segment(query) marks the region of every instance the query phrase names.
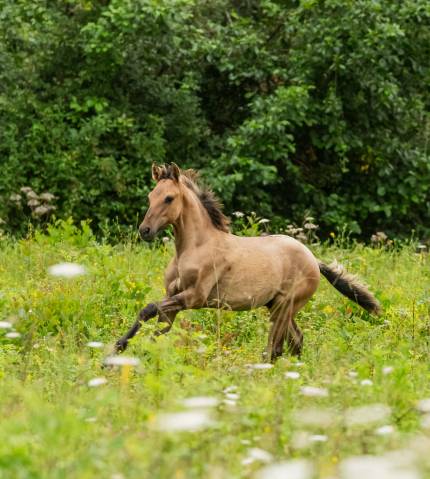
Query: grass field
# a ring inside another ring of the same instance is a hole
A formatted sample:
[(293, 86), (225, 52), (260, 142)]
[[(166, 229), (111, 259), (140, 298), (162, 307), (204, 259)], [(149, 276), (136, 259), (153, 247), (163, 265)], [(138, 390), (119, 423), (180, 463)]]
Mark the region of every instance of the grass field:
[[(322, 278), (319, 291), (298, 317), (305, 337), (304, 353), (299, 361), (286, 355), (271, 368), (257, 369), (267, 340), (268, 318), (265, 309), (241, 313), (202, 310), (181, 312), (171, 332), (154, 342), (150, 338), (157, 325), (153, 322), (145, 324), (125, 355), (139, 359), (139, 365), (102, 369), (102, 362), (113, 343), (133, 321), (140, 306), (162, 297), (163, 270), (174, 249), (171, 244), (157, 248), (129, 241), (115, 246), (96, 242), (88, 229), (78, 230), (69, 224), (20, 242), (0, 241), (0, 415), (0, 478), (105, 478), (109, 479), (144, 478), (348, 478), (409, 479), (430, 477), (430, 402), (422, 401), (430, 397), (430, 259), (409, 245), (389, 251), (355, 245), (312, 248), (317, 256), (327, 262), (336, 258), (350, 270), (364, 278), (383, 305), (385, 313), (379, 318), (372, 318), (343, 297)], [(82, 264), (88, 273), (73, 279), (62, 279), (48, 275), (49, 266), (66, 261)], [(88, 341), (102, 342), (104, 347), (89, 347)]]

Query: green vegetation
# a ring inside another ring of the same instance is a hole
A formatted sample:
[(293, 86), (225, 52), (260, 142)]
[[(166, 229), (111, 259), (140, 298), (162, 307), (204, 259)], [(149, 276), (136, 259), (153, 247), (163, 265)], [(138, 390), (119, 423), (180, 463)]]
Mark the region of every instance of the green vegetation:
[[(271, 454), (274, 461), (296, 458), (308, 458), (318, 471), (315, 477), (333, 477), (346, 458), (364, 454), (379, 455), (400, 449), (414, 451), (418, 458), (396, 452), (390, 461), (416, 462), (425, 477), (430, 477), (428, 450), (430, 420), (417, 411), (417, 401), (430, 397), (429, 364), (430, 256), (416, 253), (412, 245), (389, 249), (364, 247), (358, 244), (314, 247), (315, 255), (326, 260), (336, 259), (366, 280), (381, 301), (385, 312), (381, 318), (371, 318), (322, 280), (319, 292), (300, 314), (299, 322), (304, 331), (305, 343), (302, 365), (287, 355), (270, 370), (250, 369), (247, 364), (260, 363), (267, 336), (268, 322), (265, 310), (237, 313), (204, 310), (182, 312), (170, 334), (153, 341), (149, 338), (158, 325), (146, 323), (126, 353), (141, 360), (137, 368), (100, 369), (110, 345), (127, 329), (141, 306), (162, 296), (162, 274), (173, 248), (170, 243), (158, 248), (130, 241), (115, 246), (96, 242), (87, 225), (80, 230), (68, 222), (59, 227), (51, 227), (49, 235), (35, 233), (31, 238), (14, 243), (4, 238), (0, 244), (0, 321), (9, 321), (21, 337), (6, 338), (10, 329), (0, 329), (0, 479), (101, 478), (253, 478), (265, 464), (259, 460), (248, 459), (250, 448), (259, 448)], [(183, 411), (182, 399), (204, 395), (222, 401), (212, 412), (213, 425), (198, 432), (159, 432), (164, 413)], [(87, 274), (70, 280), (49, 276), (48, 267), (67, 260), (87, 267)], [(329, 397), (304, 396), (300, 387), (311, 386), (327, 389)], [(391, 410), (380, 409), (351, 412), (350, 408), (374, 404), (387, 405)], [(90, 388), (87, 381), (103, 376), (108, 383)], [(87, 341), (102, 341), (106, 346), (100, 349), (88, 347)], [(299, 372), (300, 378), (285, 378), (285, 372)], [(378, 430), (384, 424), (394, 427)]]
[(0, 0), (0, 163), (0, 216), (9, 232), (25, 232), (28, 216), (45, 218), (49, 211), (34, 213), (14, 197), (21, 187), (30, 186), (38, 193), (47, 191), (57, 195), (57, 217), (91, 218), (100, 232), (108, 221), (135, 225), (145, 205), (151, 162), (176, 161), (180, 166), (200, 168), (231, 212), (239, 208), (300, 223), (306, 212), (316, 217), (326, 233), (343, 227), (368, 239), (377, 230), (408, 237), (412, 229), (428, 233), (430, 168), (428, 147), (430, 8), (428, 0), (324, 0), (197, 0), (69, 0), (61, 2), (26, 0)]

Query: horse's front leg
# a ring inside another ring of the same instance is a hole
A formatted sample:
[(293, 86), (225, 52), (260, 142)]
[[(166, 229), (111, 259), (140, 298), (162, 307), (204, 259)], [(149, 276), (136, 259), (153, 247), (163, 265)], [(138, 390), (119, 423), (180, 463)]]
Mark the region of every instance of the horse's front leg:
[(115, 352), (122, 352), (127, 348), (129, 340), (134, 337), (139, 330), (143, 322), (145, 322), (159, 314), (160, 318), (172, 318), (172, 320), (168, 326), (161, 331), (161, 333), (170, 330), (174, 318), (179, 311), (186, 309), (190, 309), (204, 307), (206, 300), (205, 294), (195, 288), (190, 288), (171, 297), (167, 297), (158, 303), (152, 303), (146, 306), (139, 314), (138, 318), (126, 334), (119, 339), (115, 345)]

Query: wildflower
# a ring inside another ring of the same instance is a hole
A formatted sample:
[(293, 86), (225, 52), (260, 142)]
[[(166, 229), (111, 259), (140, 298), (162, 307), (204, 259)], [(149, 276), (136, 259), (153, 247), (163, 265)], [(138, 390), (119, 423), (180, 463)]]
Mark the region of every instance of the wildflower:
[(304, 386), (300, 388), (301, 393), (305, 396), (312, 397), (328, 397), (328, 393), (327, 389), (310, 386)]
[(45, 215), (51, 211), (51, 210), (48, 206), (44, 206), (38, 206), (34, 209), (33, 214), (34, 216), (38, 216), (40, 217)]
[(18, 332), (13, 331), (8, 333), (4, 336), (7, 338), (12, 339), (14, 339), (18, 338), (22, 335)]
[(217, 398), (205, 396), (199, 396), (197, 397), (193, 397), (185, 399), (182, 402), (183, 406), (187, 408), (196, 408), (198, 409), (203, 408), (203, 409), (217, 406), (219, 404), (219, 400)]
[(421, 427), (423, 427), (425, 429), (430, 429), (430, 415), (428, 412), (426, 415), (425, 413), (421, 420)]
[(364, 379), (359, 383), (363, 386), (372, 386), (373, 384), (372, 380), (368, 379)]
[(242, 465), (247, 465), (257, 461), (260, 462), (268, 463), (272, 461), (273, 460), (273, 456), (268, 452), (262, 449), (258, 448), (250, 448), (247, 452), (247, 456), (246, 458), (242, 460)]
[(74, 263), (60, 263), (52, 266), (48, 268), (48, 272), (51, 276), (58, 277), (68, 278), (72, 278), (86, 274), (86, 269), (84, 266)]
[(308, 222), (304, 224), (304, 229), (310, 230), (314, 230), (318, 229), (318, 225), (314, 224), (310, 222)]
[(52, 195), (54, 194), (47, 192), (43, 192), (39, 197), (40, 199), (44, 201), (49, 202), (55, 199), (56, 199), (55, 195)]
[(33, 191), (31, 187), (21, 187), (20, 190), (22, 192), (25, 194), (27, 194)]
[(236, 393), (227, 393), (225, 394), (226, 398), (227, 399), (231, 400), (236, 401), (240, 398), (240, 395)]
[(26, 197), (27, 195), (28, 200), (38, 200), (39, 198), (39, 196), (34, 191), (30, 189), (30, 191), (26, 192)]
[(410, 467), (408, 467), (404, 464), (399, 464), (391, 458), (382, 456), (372, 456), (358, 456), (349, 458), (343, 461), (340, 465), (340, 479), (417, 479), (420, 477), (416, 471)]
[(87, 343), (87, 346), (91, 348), (101, 348), (105, 345), (101, 342), (97, 341), (91, 341)]
[(387, 366), (383, 368), (382, 371), (384, 375), (388, 375), (392, 373), (394, 369), (392, 366)]
[(270, 220), (265, 218), (263, 218), (259, 220), (258, 223), (261, 224), (265, 224), (270, 222)]
[(308, 408), (295, 411), (293, 416), (296, 422), (304, 426), (315, 426), (323, 428), (326, 428), (332, 425), (335, 421), (336, 417), (333, 411), (329, 409), (317, 408)]
[(352, 370), (348, 372), (348, 376), (352, 378), (356, 378), (358, 375), (358, 373), (356, 371)]
[(311, 435), (310, 437), (310, 441), (313, 442), (326, 442), (328, 438), (326, 435), (321, 435), (315, 434), (317, 435)]
[(259, 370), (267, 370), (273, 368), (273, 364), (267, 363), (256, 363), (254, 364), (249, 364), (245, 365), (250, 369)]
[(10, 201), (18, 204), (20, 203), (22, 199), (20, 195), (18, 194), (12, 194), (9, 198)]
[(290, 379), (298, 379), (300, 377), (300, 373), (295, 371), (289, 371), (285, 373), (285, 378)]
[(345, 417), (345, 421), (347, 425), (351, 427), (355, 426), (366, 425), (372, 424), (384, 421), (389, 417), (391, 413), (391, 409), (386, 405), (377, 403), (360, 407), (351, 408), (346, 411)]
[(233, 214), (236, 218), (240, 218), (244, 217), (244, 213), (240, 211), (237, 211), (233, 212)]
[(417, 407), (418, 411), (422, 412), (423, 413), (430, 413), (430, 398), (426, 399), (423, 399), (418, 402)]
[(194, 411), (188, 411), (184, 412), (163, 414), (158, 417), (156, 421), (156, 429), (160, 431), (169, 432), (180, 432), (184, 431), (195, 432), (200, 431), (213, 426), (215, 424), (208, 412), (204, 410), (196, 410)]
[(97, 377), (88, 381), (88, 386), (91, 387), (97, 387), (101, 385), (103, 385), (107, 383), (107, 379), (103, 377)]
[(385, 425), (376, 429), (375, 432), (378, 435), (383, 436), (392, 434), (394, 431), (394, 427), (391, 425)]
[(166, 244), (170, 241), (170, 238), (166, 236), (165, 235), (162, 239), (162, 241), (165, 245)]
[(36, 199), (32, 199), (27, 202), (27, 204), (28, 206), (33, 209), (34, 208), (40, 205), (40, 202)]
[(237, 390), (237, 386), (233, 385), (229, 386), (225, 388), (224, 388), (223, 392), (226, 394), (233, 392)]
[(0, 329), (7, 329), (12, 328), (12, 324), (8, 321), (0, 321)]
[(117, 355), (118, 356), (111, 356), (106, 358), (104, 362), (105, 365), (114, 366), (138, 366), (139, 362), (141, 361), (137, 358)]
[(311, 479), (314, 475), (314, 467), (308, 460), (302, 459), (293, 460), (281, 462), (266, 466), (260, 470), (257, 476), (258, 479)]

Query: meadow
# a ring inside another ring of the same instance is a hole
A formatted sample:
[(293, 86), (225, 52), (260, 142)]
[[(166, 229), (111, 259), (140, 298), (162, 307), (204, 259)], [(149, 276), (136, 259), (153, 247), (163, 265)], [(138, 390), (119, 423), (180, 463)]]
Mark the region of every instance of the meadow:
[[(140, 307), (163, 296), (163, 270), (174, 251), (172, 241), (151, 246), (129, 238), (117, 244), (96, 240), (86, 224), (79, 228), (66, 221), (44, 233), (34, 232), (20, 242), (3, 237), (0, 241), (0, 479), (102, 478), (113, 479), (144, 478), (285, 478), (296, 479), (331, 478), (401, 479), (430, 478), (430, 268), (429, 255), (417, 252), (414, 243), (373, 248), (345, 240), (311, 246), (317, 257), (326, 261), (337, 260), (366, 281), (381, 302), (385, 312), (380, 318), (371, 317), (346, 299), (323, 279), (318, 292), (297, 318), (304, 332), (304, 351), (300, 360), (286, 355), (271, 367), (262, 365), (262, 352), (267, 342), (268, 314), (264, 309), (237, 313), (205, 310), (181, 312), (170, 334), (151, 340), (152, 334), (158, 327), (154, 320), (144, 325), (123, 357), (132, 357), (133, 362), (108, 368), (101, 367), (115, 340), (132, 324)], [(84, 266), (86, 273), (71, 279), (49, 275), (49, 266), (69, 261)]]

